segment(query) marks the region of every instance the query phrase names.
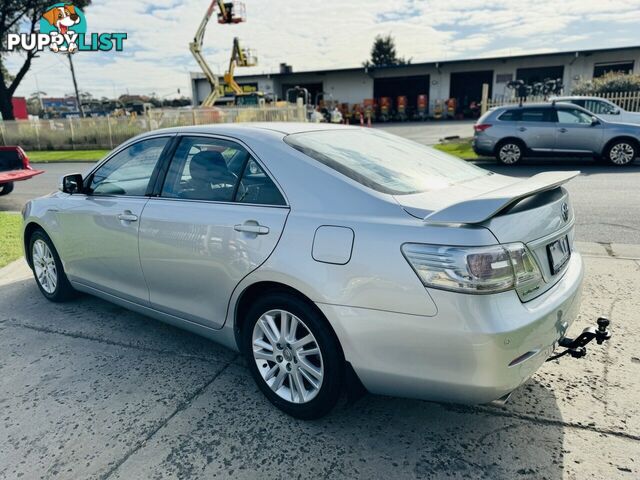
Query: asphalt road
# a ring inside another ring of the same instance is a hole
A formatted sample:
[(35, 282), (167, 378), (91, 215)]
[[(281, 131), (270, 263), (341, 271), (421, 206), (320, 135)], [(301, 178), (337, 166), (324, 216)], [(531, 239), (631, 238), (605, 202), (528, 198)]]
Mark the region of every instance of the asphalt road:
[(640, 388), (640, 326), (636, 314), (640, 310), (638, 260), (610, 258), (601, 247), (601, 255), (585, 257), (587, 271), (581, 314), (573, 329), (576, 333), (604, 312), (612, 318), (614, 338), (603, 346), (590, 345), (588, 357), (578, 360), (567, 358), (547, 363), (503, 407), (453, 405), (367, 395), (353, 403), (343, 403), (327, 417), (313, 422), (296, 421), (274, 409), (257, 389), (241, 357), (211, 342), (86, 295), (66, 304), (47, 303), (30, 278), (0, 288), (0, 478), (123, 479), (163, 479), (262, 478), (285, 479), (311, 478), (551, 480), (592, 478), (601, 479), (640, 479), (640, 405), (636, 399)]
[[(531, 160), (514, 168), (500, 166), (493, 162), (477, 162), (480, 166), (502, 174), (516, 176), (529, 176), (547, 170), (582, 170), (582, 175), (570, 182), (567, 187), (571, 194), (577, 217), (576, 232), (576, 240), (606, 243), (640, 244), (640, 164), (625, 168), (618, 168), (597, 164), (590, 160), (568, 160)], [(66, 173), (83, 172), (92, 165), (88, 163), (43, 164), (38, 167), (45, 169), (45, 173), (28, 181), (16, 183), (15, 190), (9, 196), (0, 197), (0, 211), (19, 211), (27, 200), (44, 195), (56, 189), (59, 177)], [(416, 127), (411, 126), (410, 134), (415, 135)]]

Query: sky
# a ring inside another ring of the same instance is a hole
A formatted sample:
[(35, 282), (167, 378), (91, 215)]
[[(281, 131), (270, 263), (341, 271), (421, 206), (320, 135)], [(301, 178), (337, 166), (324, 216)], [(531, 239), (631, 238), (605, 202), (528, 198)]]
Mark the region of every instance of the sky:
[[(420, 62), (639, 45), (640, 0), (538, 0), (531, 2), (516, 0), (305, 0), (246, 0), (247, 22), (235, 25), (220, 25), (212, 18), (204, 40), (204, 54), (215, 73), (222, 75), (228, 64), (233, 38), (239, 37), (242, 45), (257, 51), (259, 66), (235, 70), (237, 75), (278, 71), (281, 61), (291, 65), (294, 71), (360, 66), (367, 59), (375, 36), (391, 34), (395, 38), (398, 54), (416, 63)], [(73, 58), (80, 90), (90, 92), (96, 97), (113, 97), (125, 93), (150, 95), (167, 98), (191, 94), (189, 72), (200, 70), (187, 48), (211, 0), (95, 0), (84, 10), (89, 32), (127, 32), (123, 52), (78, 52)], [(28, 96), (39, 89), (50, 96), (69, 94), (73, 89), (67, 58), (62, 55), (46, 51), (39, 54), (15, 95)], [(6, 61), (9, 71), (15, 74), (21, 63), (19, 54), (10, 54)]]

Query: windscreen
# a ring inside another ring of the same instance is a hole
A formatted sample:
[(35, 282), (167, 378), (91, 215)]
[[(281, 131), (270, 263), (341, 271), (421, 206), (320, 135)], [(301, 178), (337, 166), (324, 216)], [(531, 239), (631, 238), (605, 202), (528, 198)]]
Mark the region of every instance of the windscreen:
[(380, 192), (395, 195), (402, 195), (436, 190), (489, 174), (490, 173), (464, 161), (420, 144), (376, 130), (343, 129), (306, 132), (285, 136), (285, 142), (299, 151), (361, 184)]

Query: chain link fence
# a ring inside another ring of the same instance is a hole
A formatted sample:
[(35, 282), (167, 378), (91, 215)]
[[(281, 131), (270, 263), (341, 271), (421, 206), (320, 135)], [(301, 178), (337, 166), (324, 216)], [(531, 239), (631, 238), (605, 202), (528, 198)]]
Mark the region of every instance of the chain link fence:
[(134, 116), (75, 118), (0, 122), (0, 139), (3, 145), (19, 145), (28, 150), (58, 150), (111, 149), (128, 139), (142, 133), (161, 128), (222, 123), (255, 122), (306, 122), (306, 109), (301, 106), (292, 105), (281, 107), (255, 107), (196, 109), (185, 110), (171, 109), (151, 109), (146, 115)]

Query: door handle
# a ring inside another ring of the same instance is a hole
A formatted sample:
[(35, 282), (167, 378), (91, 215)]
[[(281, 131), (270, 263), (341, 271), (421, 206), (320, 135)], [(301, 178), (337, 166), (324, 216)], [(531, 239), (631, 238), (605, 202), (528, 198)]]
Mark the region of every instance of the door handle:
[(518, 130), (522, 132), (523, 132), (527, 130), (526, 127), (519, 127)]
[(128, 210), (125, 211), (125, 212), (118, 215), (117, 217), (120, 221), (129, 222), (134, 222), (138, 220), (138, 216), (134, 214), (133, 214)]
[(248, 233), (259, 235), (264, 235), (268, 234), (270, 230), (268, 227), (257, 224), (250, 224), (247, 223), (243, 224), (238, 224), (234, 226), (234, 231)]
[(566, 133), (568, 130), (565, 128), (559, 128), (559, 130), (558, 131), (562, 133)]

